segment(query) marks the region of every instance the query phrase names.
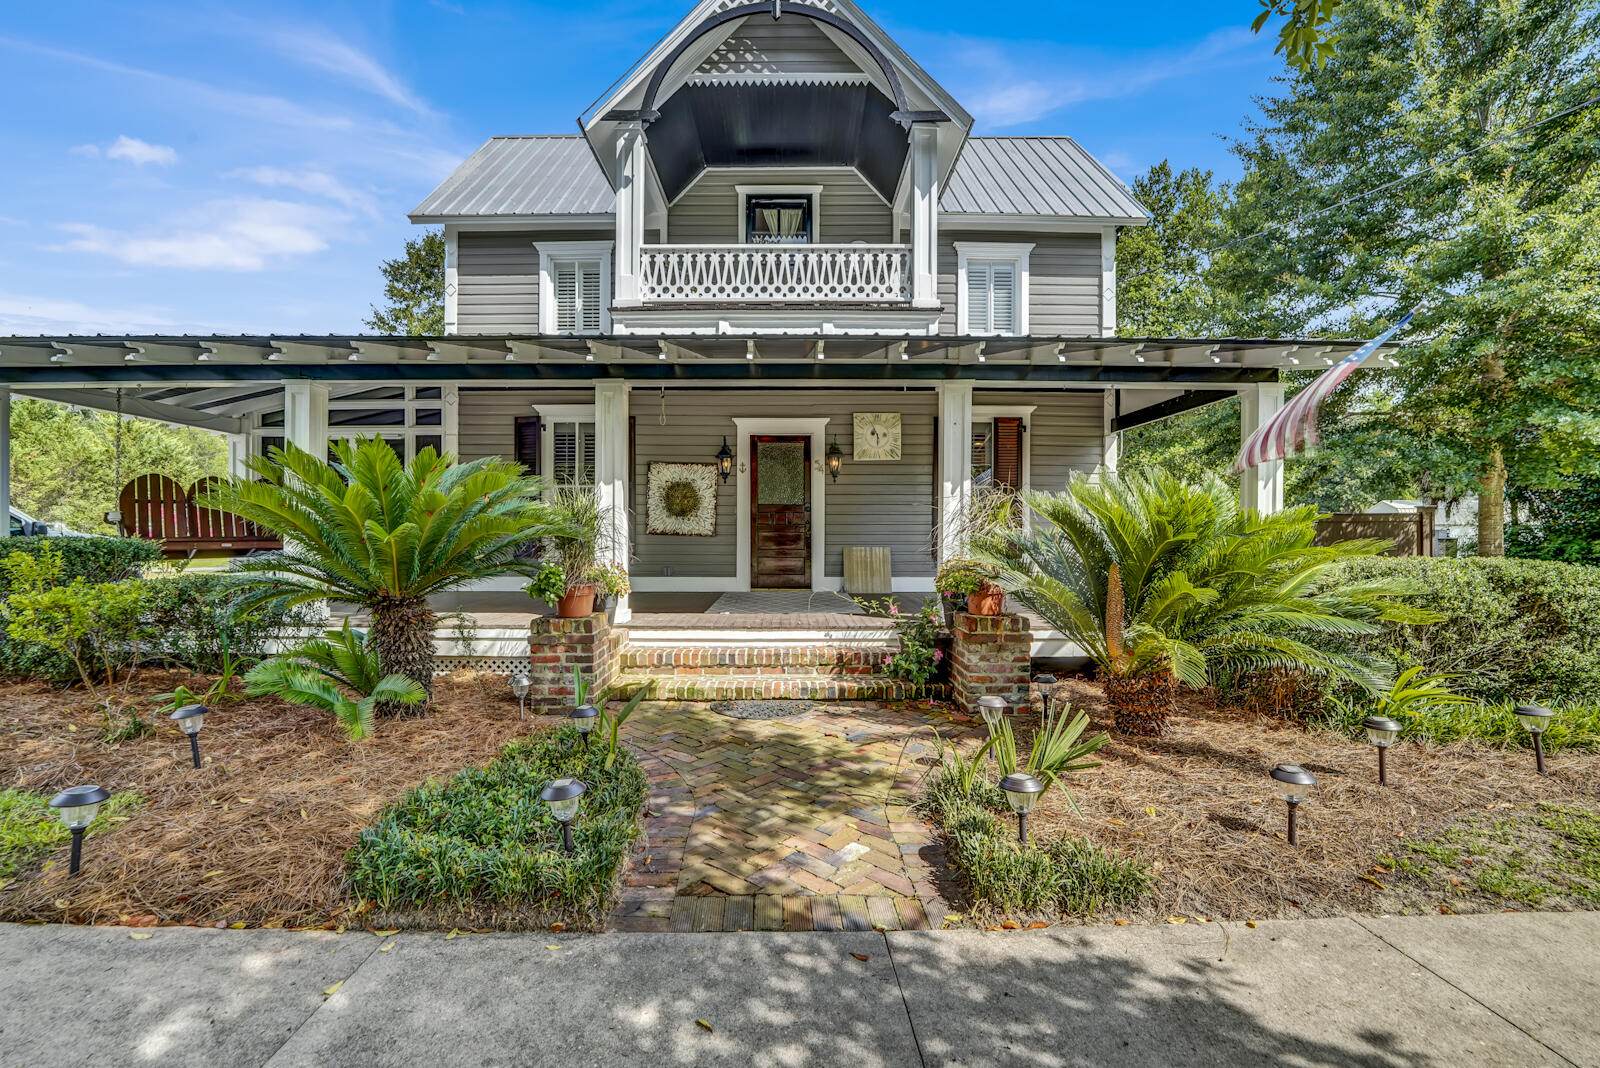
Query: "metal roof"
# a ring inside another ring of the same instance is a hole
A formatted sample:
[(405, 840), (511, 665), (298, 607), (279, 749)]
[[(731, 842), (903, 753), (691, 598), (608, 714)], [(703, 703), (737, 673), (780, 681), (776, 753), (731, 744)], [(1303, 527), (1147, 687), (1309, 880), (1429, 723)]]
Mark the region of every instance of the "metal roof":
[(1133, 197), (1125, 185), (1070, 137), (972, 137), (968, 139), (941, 197), (941, 211), (953, 213), (1064, 216), (1145, 222), (1149, 214)]
[[(1073, 140), (1066, 137), (970, 137), (957, 161), (940, 202), (942, 212), (966, 214), (1073, 217), (1140, 223), (1149, 218), (1124, 184)], [(614, 211), (614, 193), (587, 143), (578, 135), (491, 137), (409, 215), (417, 223), (464, 217), (603, 215)]]
[(475, 217), (610, 214), (614, 209), (614, 194), (587, 141), (578, 135), (492, 137), (436, 188), (409, 216), (415, 221), (464, 216)]

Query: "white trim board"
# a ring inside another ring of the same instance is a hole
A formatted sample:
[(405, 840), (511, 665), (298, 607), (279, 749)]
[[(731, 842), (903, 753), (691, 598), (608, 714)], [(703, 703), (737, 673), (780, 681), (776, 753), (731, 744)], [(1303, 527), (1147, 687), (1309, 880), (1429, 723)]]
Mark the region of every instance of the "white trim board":
[[(537, 241), (533, 244), (539, 255), (539, 325), (541, 333), (554, 335), (557, 321), (556, 296), (553, 261), (598, 259), (600, 263), (599, 273), (600, 289), (600, 335), (609, 335), (612, 331), (611, 316), (614, 242), (610, 240), (597, 241)], [(582, 329), (573, 331), (575, 337), (586, 333)]]
[(810, 215), (811, 231), (808, 244), (822, 244), (821, 225), (821, 198), (824, 186), (820, 185), (787, 185), (737, 184), (735, 187), (738, 213), (736, 218), (734, 244), (746, 244), (745, 229), (748, 199), (752, 196), (805, 196), (810, 198)]
[[(1029, 329), (1030, 277), (1030, 258), (1034, 243), (1010, 243), (955, 241), (953, 246), (957, 254), (957, 316), (956, 336), (1027, 336)], [(969, 325), (970, 299), (968, 285), (968, 259), (1009, 261), (1014, 265), (1016, 285), (1015, 300), (1016, 322), (1014, 331), (991, 331), (980, 334), (971, 331)]]
[(1022, 482), (1020, 489), (1025, 492), (1031, 490), (1031, 452), (1032, 438), (1031, 417), (1037, 405), (1014, 405), (1008, 406), (974, 405), (971, 410), (971, 423), (975, 425), (981, 422), (991, 422), (997, 418), (1020, 418), (1023, 426), (1022, 470)]
[(831, 588), (824, 573), (826, 560), (825, 539), (826, 521), (825, 500), (826, 474), (822, 461), (826, 446), (825, 438), (829, 417), (780, 418), (762, 417), (735, 417), (733, 421), (737, 435), (736, 468), (739, 477), (737, 488), (736, 576), (742, 590), (750, 590), (753, 570), (751, 547), (751, 437), (755, 435), (806, 436), (810, 438), (811, 474), (811, 590), (825, 590)]

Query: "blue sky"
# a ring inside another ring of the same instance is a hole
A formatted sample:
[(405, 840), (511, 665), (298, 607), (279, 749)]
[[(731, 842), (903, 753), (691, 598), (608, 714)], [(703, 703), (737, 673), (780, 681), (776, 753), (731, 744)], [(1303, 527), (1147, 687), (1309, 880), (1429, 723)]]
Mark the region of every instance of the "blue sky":
[[(377, 265), (414, 232), (404, 214), (485, 138), (494, 134), (572, 132), (577, 115), (688, 10), (688, 3), (652, 4), (619, 0), (598, 5), (424, 0), (408, 3), (87, 3), (12, 5), (0, 29), (0, 87), (10, 103), (0, 131), (0, 334), (88, 332), (355, 332), (381, 288)], [(1243, 0), (1202, 3), (971, 5), (932, 0), (868, 0), (866, 10), (977, 117), (977, 133), (1072, 135), (1126, 180), (1163, 158), (1233, 176), (1237, 169), (1217, 135), (1234, 133), (1279, 69), (1272, 34), (1254, 38), (1245, 27), (1256, 6)]]

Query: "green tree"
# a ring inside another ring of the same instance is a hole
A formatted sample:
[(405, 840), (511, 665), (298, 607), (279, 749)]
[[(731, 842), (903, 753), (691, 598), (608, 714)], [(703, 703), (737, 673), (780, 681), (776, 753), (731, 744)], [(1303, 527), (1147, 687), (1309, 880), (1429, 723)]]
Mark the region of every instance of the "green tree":
[(419, 237), (407, 240), (402, 257), (384, 261), (380, 269), (385, 281), (383, 307), (374, 305), (365, 325), (380, 333), (404, 335), (438, 335), (444, 333), (444, 308), (445, 248), (442, 232), (429, 230)]
[(1289, 64), (1301, 70), (1323, 65), (1335, 53), (1339, 35), (1331, 31), (1331, 24), (1342, 0), (1259, 0), (1263, 9), (1251, 24), (1253, 32), (1259, 33), (1275, 14), (1286, 20), (1279, 30), (1279, 43), (1274, 52), (1282, 52)]
[(208, 431), (127, 418), (121, 424), (122, 452), (119, 477), (117, 460), (118, 421), (114, 413), (74, 408), (48, 401), (17, 396), (12, 403), (12, 495), (17, 507), (38, 519), (88, 533), (108, 533), (103, 514), (114, 507), (122, 485), (139, 474), (163, 474), (186, 486), (205, 476), (227, 473), (226, 438)]
[(1235, 191), (1229, 227), (1242, 236), (1212, 256), (1210, 281), (1250, 300), (1265, 334), (1305, 322), (1339, 334), (1366, 335), (1404, 308), (1422, 304), (1397, 370), (1385, 377), (1394, 389), (1384, 427), (1388, 442), (1406, 444), (1436, 497), (1479, 494), (1479, 554), (1502, 554), (1506, 480), (1535, 488), (1600, 465), (1600, 231), (1593, 222), (1600, 199), (1600, 110), (1592, 105), (1600, 89), (1600, 8), (1556, 0), (1344, 0), (1335, 21), (1342, 45), (1324, 66), (1293, 75), (1235, 147), (1247, 170)]
[(1229, 197), (1227, 185), (1215, 183), (1211, 172), (1193, 168), (1174, 174), (1169, 161), (1164, 160), (1133, 180), (1131, 188), (1136, 200), (1151, 213), (1150, 225), (1122, 229), (1117, 242), (1117, 313), (1119, 333), (1135, 337), (1205, 336), (1218, 330), (1220, 321), (1228, 317), (1218, 291), (1207, 282), (1208, 249), (1225, 239), (1224, 219)]
[(249, 601), (290, 606), (329, 599), (364, 607), (372, 615), (368, 644), (376, 653), (384, 675), (400, 674), (418, 683), (431, 701), (435, 613), (427, 598), (485, 578), (532, 571), (534, 560), (517, 557), (517, 551), (535, 539), (563, 532), (540, 497), (545, 485), (514, 462), (486, 458), (461, 465), (427, 447), (406, 467), (380, 438), (332, 442), (333, 463), (290, 446), (250, 460), (251, 478), (231, 480), (207, 497), (207, 504), (237, 514), (283, 537), (284, 551), (236, 561), (234, 569), (250, 577), (254, 589)]

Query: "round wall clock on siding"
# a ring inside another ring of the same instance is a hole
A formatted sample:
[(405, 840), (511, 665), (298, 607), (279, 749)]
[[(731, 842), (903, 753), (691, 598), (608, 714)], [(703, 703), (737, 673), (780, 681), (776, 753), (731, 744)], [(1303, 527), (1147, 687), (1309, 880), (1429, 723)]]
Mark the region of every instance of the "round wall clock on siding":
[(857, 461), (899, 461), (902, 455), (901, 432), (901, 416), (899, 412), (879, 413), (864, 413), (858, 412), (853, 414), (853, 458)]

